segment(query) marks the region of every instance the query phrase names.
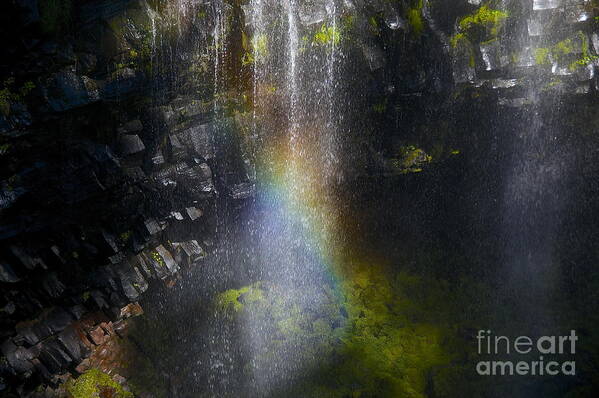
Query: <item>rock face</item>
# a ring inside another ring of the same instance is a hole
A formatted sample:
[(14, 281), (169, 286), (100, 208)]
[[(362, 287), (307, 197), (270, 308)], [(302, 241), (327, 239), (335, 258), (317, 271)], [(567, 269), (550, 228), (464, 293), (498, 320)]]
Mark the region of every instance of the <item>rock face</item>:
[[(212, 252), (221, 204), (241, 205), (256, 194), (255, 161), (251, 155), (259, 140), (247, 132), (249, 123), (244, 117), (253, 99), (248, 82), (254, 55), (246, 39), (256, 21), (250, 6), (232, 2), (178, 2), (139, 0), (41, 1), (17, 0), (0, 5), (0, 32), (9, 39), (0, 50), (0, 261), (0, 393), (27, 396), (39, 385), (57, 387), (68, 374), (78, 375), (94, 364), (111, 362), (97, 347), (109, 347), (126, 327), (126, 319), (143, 313), (138, 303), (150, 289), (175, 286), (189, 269), (200, 266)], [(592, 113), (599, 87), (596, 73), (599, 48), (595, 8), (582, 1), (543, 0), (490, 2), (467, 0), (451, 2), (407, 1), (342, 1), (343, 32), (322, 30), (328, 2), (318, 0), (303, 3), (298, 16), (303, 29), (311, 30), (323, 42), (339, 40), (347, 49), (349, 78), (339, 84), (352, 87), (353, 104), (364, 112), (352, 116), (361, 150), (351, 154), (355, 175), (395, 177), (417, 172), (468, 150), (475, 165), (496, 142), (490, 131), (495, 117), (481, 114), (484, 104), (491, 102), (517, 112), (531, 105), (531, 86), (548, 98), (557, 91), (567, 101), (565, 127), (589, 129), (575, 115)], [(598, 138), (586, 133), (577, 143), (587, 161), (582, 172), (590, 175), (598, 171), (594, 156), (583, 149)], [(229, 23), (218, 46), (214, 45), (218, 24), (224, 14)], [(272, 113), (282, 112), (276, 88), (269, 87)]]
[[(159, 2), (113, 0), (81, 3), (60, 0), (51, 11), (42, 2), (19, 1), (2, 4), (3, 36), (13, 38), (11, 45), (3, 46), (1, 57), (9, 62), (0, 66), (0, 159), (2, 163), (0, 179), (0, 315), (1, 329), (0, 392), (26, 396), (40, 382), (52, 387), (62, 383), (65, 374), (79, 374), (90, 366), (87, 357), (108, 343), (127, 319), (143, 312), (136, 302), (153, 285), (173, 286), (183, 271), (199, 266), (211, 250), (205, 242), (214, 241), (214, 203), (220, 192), (236, 201), (252, 196), (251, 183), (242, 172), (231, 187), (217, 180), (230, 172), (221, 165), (235, 160), (232, 148), (219, 147), (214, 141), (215, 126), (219, 125), (210, 94), (197, 99), (183, 94), (208, 88), (211, 73), (187, 62), (165, 61), (173, 48), (180, 59), (199, 59), (208, 46), (201, 43), (212, 29), (210, 15), (203, 23), (178, 24), (182, 36), (166, 38), (180, 10)], [(181, 77), (178, 83), (166, 77), (169, 73)]]

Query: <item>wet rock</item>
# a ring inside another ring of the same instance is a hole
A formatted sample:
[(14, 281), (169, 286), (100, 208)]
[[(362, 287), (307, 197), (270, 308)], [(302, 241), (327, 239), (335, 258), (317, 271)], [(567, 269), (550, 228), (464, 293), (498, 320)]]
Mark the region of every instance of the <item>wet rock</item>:
[(43, 289), (52, 297), (57, 298), (62, 294), (65, 289), (65, 285), (59, 280), (56, 273), (49, 273), (44, 279), (42, 283)]
[(168, 278), (169, 274), (168, 269), (167, 269), (163, 259), (157, 251), (153, 250), (146, 253), (142, 253), (141, 257), (140, 264), (143, 262), (148, 270), (148, 277), (152, 277), (162, 279)]
[(124, 156), (133, 154), (141, 152), (145, 150), (145, 146), (142, 141), (138, 135), (124, 135), (119, 138), (119, 153)]
[(37, 266), (43, 269), (47, 269), (47, 267), (43, 260), (39, 257), (30, 255), (26, 249), (19, 247), (15, 245), (11, 245), (10, 249), (13, 255), (20, 261), (23, 266), (29, 270), (34, 270)]
[(156, 177), (160, 180), (162, 184), (166, 186), (171, 185), (180, 185), (184, 187), (197, 197), (204, 195), (213, 191), (214, 189), (211, 170), (206, 163), (195, 164), (190, 164), (186, 162), (181, 162), (168, 167), (158, 173)]
[(148, 284), (137, 268), (133, 267), (127, 262), (123, 262), (116, 267), (116, 271), (119, 277), (122, 289), (125, 295), (129, 300), (134, 301), (138, 299), (139, 295), (147, 290)]
[(457, 41), (453, 46), (451, 50), (452, 70), (454, 81), (457, 83), (464, 83), (473, 82), (475, 78), (474, 57), (473, 49), (470, 43), (467, 39), (463, 39)]
[(385, 6), (383, 12), (383, 16), (386, 26), (390, 29), (394, 30), (401, 29), (405, 29), (407, 25), (406, 21), (400, 17), (398, 10), (389, 3), (385, 3)]
[(214, 134), (215, 128), (213, 124), (200, 124), (192, 127), (182, 132), (177, 135), (180, 144), (193, 149), (197, 155), (201, 156), (204, 160), (208, 160), (214, 158), (214, 150), (211, 138)]
[(177, 135), (170, 135), (169, 138), (171, 152), (172, 156), (175, 161), (182, 161), (186, 159), (187, 155), (187, 148), (181, 142)]
[(11, 266), (7, 263), (2, 261), (0, 261), (0, 282), (13, 283), (20, 281), (20, 279), (15, 273)]
[[(33, 358), (31, 361), (36, 371), (41, 375), (44, 380), (48, 380), (48, 381), (52, 380), (54, 376), (42, 362), (37, 358)], [(44, 391), (40, 396), (45, 398), (46, 397), (51, 397), (54, 395), (47, 395)]]
[(508, 61), (507, 57), (502, 54), (501, 46), (498, 40), (494, 40), (486, 43), (481, 43), (480, 48), (481, 55), (485, 66), (485, 71), (490, 71), (497, 70), (507, 65)]
[(552, 68), (551, 70), (552, 74), (556, 75), (557, 76), (569, 76), (573, 74), (573, 72), (568, 65), (560, 65), (559, 63), (555, 62), (552, 64)]
[(536, 65), (536, 62), (534, 54), (534, 50), (531, 46), (527, 46), (523, 48), (522, 48), (520, 53), (518, 57), (517, 66), (525, 68), (532, 67)]
[(39, 352), (39, 358), (49, 371), (56, 374), (61, 373), (61, 371), (69, 366), (74, 361), (66, 352), (60, 343), (58, 339), (53, 337), (37, 344), (36, 348)]
[[(89, 335), (92, 342), (96, 345), (101, 345), (108, 341), (109, 337), (110, 339), (110, 334), (101, 326), (103, 325), (98, 325), (89, 331)], [(105, 325), (107, 324), (102, 324)]]
[(198, 209), (197, 208), (192, 206), (193, 207), (188, 207), (185, 209), (187, 214), (193, 222), (199, 218), (202, 217), (203, 213), (202, 210)]
[(94, 80), (84, 76), (80, 76), (68, 70), (57, 73), (51, 77), (43, 88), (44, 95), (49, 106), (53, 111), (60, 112), (87, 105), (100, 100), (100, 94), (97, 84)]
[(166, 267), (171, 274), (175, 274), (179, 270), (179, 266), (174, 260), (171, 254), (163, 245), (159, 245), (159, 246), (155, 248), (155, 251), (162, 260), (162, 261), (158, 260), (160, 266)]
[(593, 12), (585, 5), (580, 4), (565, 8), (564, 17), (564, 21), (568, 24), (572, 24), (584, 22), (591, 20), (593, 17)]
[[(141, 306), (137, 302), (135, 303), (131, 303), (121, 309), (120, 313), (120, 317), (123, 319), (127, 319), (133, 317), (143, 315), (144, 312)], [(115, 331), (120, 334), (116, 326), (118, 325), (114, 325), (115, 327)]]
[(562, 1), (563, 0), (533, 0), (533, 10), (542, 10), (553, 9), (557, 8), (561, 5)]
[(381, 49), (373, 45), (365, 43), (361, 43), (360, 46), (363, 55), (371, 71), (375, 71), (382, 68), (385, 64), (385, 58), (384, 54)]
[(16, 309), (15, 303), (13, 301), (9, 301), (5, 306), (0, 309), (0, 312), (3, 312), (9, 315), (13, 315), (15, 313)]
[(57, 338), (66, 351), (73, 360), (74, 362), (78, 363), (85, 357), (89, 355), (90, 351), (86, 344), (84, 344), (81, 337), (79, 332), (73, 327), (69, 327), (59, 334)]
[(584, 95), (589, 93), (590, 91), (590, 84), (588, 83), (583, 83), (585, 84), (580, 84), (576, 86), (574, 93), (578, 95)]
[(323, 22), (327, 16), (327, 12), (326, 5), (325, 1), (321, 0), (309, 0), (300, 2), (299, 11), (299, 16), (300, 20), (304, 25), (308, 26)]
[(150, 279), (155, 277), (154, 273), (151, 269), (151, 265), (149, 261), (144, 254), (140, 254), (130, 259), (130, 263), (135, 265), (145, 278)]
[(109, 306), (104, 295), (103, 295), (101, 291), (97, 290), (92, 290), (90, 293), (90, 297), (92, 298), (94, 303), (96, 304), (97, 308), (102, 309), (109, 308)]
[(159, 166), (165, 163), (165, 159), (161, 149), (157, 149), (153, 156), (152, 157), (152, 163), (157, 166)]
[(499, 105), (503, 106), (519, 108), (530, 104), (530, 100), (527, 98), (499, 98), (499, 102), (498, 100)]
[(5, 209), (10, 207), (14, 205), (17, 201), (20, 198), (28, 192), (28, 191), (22, 183), (19, 175), (18, 174), (11, 177), (6, 180), (0, 182), (0, 209)]
[(68, 310), (73, 317), (77, 320), (81, 319), (88, 311), (83, 305), (79, 304), (78, 304), (69, 308)]
[(207, 255), (205, 251), (199, 244), (196, 240), (192, 240), (185, 242), (173, 243), (173, 246), (177, 249), (181, 249), (185, 254), (188, 258), (190, 263), (194, 263), (196, 261), (202, 259)]
[(240, 183), (235, 185), (230, 188), (230, 196), (234, 199), (238, 200), (242, 199), (246, 199), (254, 196), (255, 190), (255, 185), (249, 182)]
[[(534, 36), (532, 37), (541, 36), (545, 31), (545, 27), (544, 27), (546, 19), (543, 14), (539, 13), (535, 13), (527, 22), (527, 27), (529, 36)], [(543, 16), (543, 18), (540, 17)]]
[(143, 125), (139, 119), (135, 119), (128, 122), (123, 125), (116, 130), (120, 134), (129, 134), (137, 132), (142, 130), (143, 129)]
[(596, 67), (594, 62), (588, 63), (590, 64), (578, 66), (575, 70), (574, 76), (577, 81), (587, 81), (593, 79), (595, 76), (595, 67)]
[(163, 226), (160, 225), (157, 220), (152, 218), (153, 219), (148, 219), (144, 221), (144, 224), (145, 228), (150, 235), (154, 235), (160, 232), (164, 229)]
[(507, 89), (512, 88), (517, 86), (519, 82), (518, 79), (494, 79), (492, 80), (491, 81), (491, 85), (493, 89)]
[(22, 374), (25, 373), (29, 373), (33, 370), (34, 366), (30, 361), (35, 357), (31, 351), (31, 350), (15, 345), (13, 341), (9, 339), (4, 342), (0, 347), (0, 350), (10, 366), (18, 373)]
[(129, 68), (123, 68), (114, 72), (112, 76), (103, 82), (101, 90), (102, 98), (109, 100), (116, 100), (125, 96), (131, 93), (139, 90), (144, 79), (143, 75), (135, 69)]

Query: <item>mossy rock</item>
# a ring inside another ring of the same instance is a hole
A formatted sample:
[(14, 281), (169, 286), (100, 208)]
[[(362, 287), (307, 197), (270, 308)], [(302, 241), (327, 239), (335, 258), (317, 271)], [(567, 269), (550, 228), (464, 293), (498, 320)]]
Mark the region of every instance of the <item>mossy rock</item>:
[(71, 380), (67, 383), (66, 388), (71, 398), (104, 398), (108, 397), (115, 398), (134, 398), (134, 395), (130, 392), (125, 390), (120, 384), (116, 382), (107, 374), (97, 369), (92, 369), (79, 376), (76, 380)]

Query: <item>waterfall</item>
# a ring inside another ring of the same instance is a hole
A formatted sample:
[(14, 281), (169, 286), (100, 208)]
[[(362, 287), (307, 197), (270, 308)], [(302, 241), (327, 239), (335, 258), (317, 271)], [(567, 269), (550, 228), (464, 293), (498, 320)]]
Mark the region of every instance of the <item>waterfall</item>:
[[(547, 84), (546, 75), (538, 75), (530, 70), (527, 75), (526, 112), (521, 114), (518, 122), (510, 124), (514, 132), (511, 138), (510, 161), (505, 180), (503, 233), (506, 240), (505, 257), (507, 272), (506, 287), (502, 294), (515, 297), (519, 317), (531, 327), (546, 332), (546, 327), (554, 327), (550, 310), (551, 291), (555, 289), (556, 277), (553, 255), (560, 221), (560, 213), (564, 202), (562, 185), (567, 177), (567, 162), (561, 146), (561, 132), (554, 119), (559, 113), (560, 93), (553, 93), (550, 97), (544, 91)], [(523, 27), (517, 44), (524, 54), (533, 53), (538, 48), (551, 45), (552, 32), (544, 30), (550, 16), (546, 12), (547, 8), (556, 8), (555, 2), (535, 0), (529, 18)]]
[[(279, 289), (278, 297), (285, 306), (317, 308), (323, 305), (322, 291), (326, 278), (330, 278), (328, 237), (332, 232), (330, 222), (334, 214), (326, 208), (327, 185), (336, 171), (337, 122), (339, 118), (337, 83), (340, 52), (340, 43), (337, 37), (338, 8), (334, 0), (318, 1), (308, 4), (293, 0), (282, 1), (253, 0), (243, 9), (251, 32), (250, 46), (251, 50), (253, 107), (251, 111), (253, 135), (264, 145), (256, 149), (258, 158), (262, 158), (257, 197), (255, 205), (256, 253), (259, 277)], [(313, 360), (298, 352), (289, 351), (290, 347), (282, 347), (278, 358), (265, 363), (262, 356), (269, 342), (262, 331), (274, 325), (263, 325), (250, 315), (242, 325), (247, 332), (246, 347), (253, 359), (251, 388), (256, 390), (255, 395), (266, 394), (283, 383), (291, 383)], [(305, 20), (306, 12), (321, 16), (315, 24)], [(312, 37), (322, 31), (329, 35), (321, 42), (316, 42)], [(275, 106), (282, 106), (281, 116), (272, 112)]]
[(287, 54), (288, 58), (287, 79), (287, 87), (289, 98), (289, 114), (288, 116), (290, 124), (289, 130), (290, 140), (290, 145), (292, 152), (297, 152), (296, 143), (298, 136), (298, 118), (297, 120), (299, 90), (298, 83), (298, 60), (299, 38), (298, 28), (296, 18), (297, 11), (296, 0), (285, 0), (285, 8), (287, 15)]

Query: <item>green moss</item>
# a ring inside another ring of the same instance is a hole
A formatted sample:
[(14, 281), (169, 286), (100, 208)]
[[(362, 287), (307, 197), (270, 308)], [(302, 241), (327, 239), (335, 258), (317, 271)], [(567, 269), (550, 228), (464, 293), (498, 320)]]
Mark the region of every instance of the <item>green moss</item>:
[(341, 39), (341, 35), (339, 31), (336, 27), (323, 24), (320, 29), (314, 34), (312, 42), (317, 45), (338, 44)]
[(374, 29), (378, 30), (379, 28), (379, 24), (375, 16), (371, 16), (368, 20), (371, 27)]
[(135, 398), (131, 392), (124, 390), (122, 386), (114, 381), (109, 375), (96, 369), (91, 369), (80, 376), (75, 380), (70, 380), (66, 385), (67, 390), (73, 398), (100, 398), (104, 397), (121, 398)]
[(215, 301), (217, 309), (222, 311), (229, 312), (231, 311), (238, 312), (244, 308), (244, 304), (249, 304), (257, 302), (263, 299), (263, 292), (260, 288), (260, 283), (255, 284), (250, 286), (246, 286), (239, 289), (230, 289), (221, 293), (217, 296)]
[(386, 112), (387, 106), (387, 99), (384, 100), (384, 101), (373, 105), (373, 111), (378, 114), (383, 114)]
[(44, 33), (53, 35), (63, 33), (67, 31), (68, 27), (71, 22), (73, 5), (71, 0), (38, 0), (38, 5), (41, 23), (41, 28)]
[(582, 66), (586, 66), (598, 59), (598, 56), (594, 55), (588, 55), (580, 58), (570, 64), (569, 67), (570, 70), (574, 70)]
[(451, 37), (450, 42), (450, 47), (455, 51), (467, 51), (468, 57), (469, 67), (474, 68), (475, 66), (475, 54), (470, 41), (467, 35), (463, 33), (458, 33)]
[(156, 251), (152, 251), (151, 253), (151, 257), (162, 267), (166, 267), (166, 264), (164, 260), (160, 254)]
[(555, 44), (552, 48), (552, 54), (556, 55), (558, 57), (571, 54), (576, 50), (572, 39), (568, 38)]
[(254, 36), (251, 41), (248, 40), (246, 35), (242, 32), (242, 46), (244, 50), (241, 60), (243, 66), (252, 65), (256, 60), (256, 58), (262, 58), (268, 56), (268, 40), (267, 36), (262, 34)]
[(572, 59), (572, 55), (577, 54), (581, 54), (579, 58), (569, 63), (569, 69), (573, 71), (579, 67), (587, 65), (595, 61), (598, 57), (589, 51), (589, 45), (587, 35), (580, 31), (577, 34), (578, 38), (574, 37), (563, 40), (551, 47), (550, 53), (555, 60), (559, 62)]
[(392, 159), (392, 166), (397, 169), (402, 173), (418, 172), (422, 172), (422, 166), (432, 161), (432, 157), (423, 150), (410, 145), (411, 146), (401, 147), (397, 158)]
[(406, 18), (408, 23), (411, 28), (411, 32), (416, 36), (420, 36), (424, 30), (424, 21), (422, 16), (423, 0), (417, 0), (414, 4), (414, 6), (407, 9), (406, 14)]
[[(374, 265), (354, 264), (336, 290), (326, 287), (305, 287), (299, 292), (264, 283), (259, 290), (259, 299), (251, 301), (241, 297), (252, 291), (252, 287), (226, 291), (220, 297), (230, 308), (234, 308), (260, 325), (262, 333), (269, 336), (268, 341), (254, 352), (247, 369), (268, 369), (275, 363), (278, 371), (294, 370), (297, 360), (304, 368), (317, 370), (315, 377), (308, 377), (277, 392), (274, 396), (379, 397), (407, 397), (422, 398), (426, 396), (427, 378), (432, 369), (443, 368), (453, 369), (452, 364), (460, 358), (456, 351), (464, 352), (468, 343), (461, 340), (455, 333), (454, 323), (464, 322), (465, 314), (471, 315), (470, 292), (474, 298), (480, 291), (473, 289), (462, 298), (446, 281), (430, 279), (406, 273), (394, 274)], [(313, 297), (319, 303), (317, 308), (307, 307), (298, 300), (288, 299), (296, 294), (302, 297)]]
[(414, 34), (419, 36), (423, 32), (424, 28), (424, 24), (421, 13), (420, 9), (408, 9), (407, 16), (408, 22), (411, 27)]
[(459, 28), (463, 31), (468, 31), (476, 27), (482, 27), (488, 30), (492, 36), (496, 36), (500, 27), (502, 22), (508, 17), (508, 13), (490, 8), (486, 5), (483, 5), (474, 13), (464, 17), (459, 22)]
[(468, 40), (465, 34), (463, 33), (458, 33), (454, 35), (453, 35), (450, 40), (450, 45), (452, 48), (456, 48), (460, 42), (464, 40)]
[(549, 58), (550, 50), (547, 48), (537, 48), (535, 51), (535, 61), (537, 65), (544, 65), (549, 64)]
[(589, 45), (587, 35), (580, 31), (579, 30), (578, 34), (581, 41), (581, 50), (582, 54), (580, 58), (571, 63), (569, 67), (570, 70), (574, 70), (582, 66), (586, 66), (598, 59), (599, 57), (589, 52)]

